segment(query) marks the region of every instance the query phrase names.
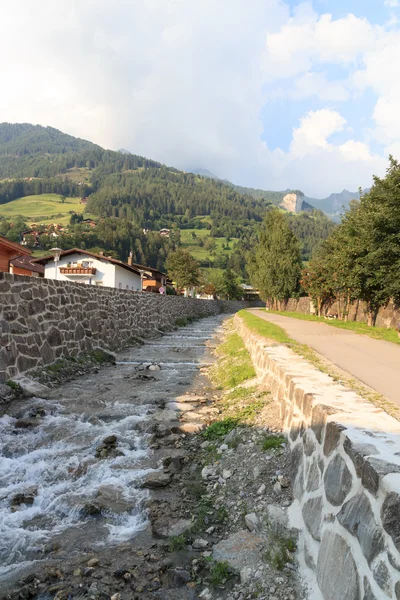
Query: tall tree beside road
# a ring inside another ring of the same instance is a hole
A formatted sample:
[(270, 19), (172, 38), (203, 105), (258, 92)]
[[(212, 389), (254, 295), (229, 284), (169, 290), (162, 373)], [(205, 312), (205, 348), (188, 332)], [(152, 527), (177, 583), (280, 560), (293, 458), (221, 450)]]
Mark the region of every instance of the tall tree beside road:
[(248, 269), (253, 286), (258, 288), (262, 299), (267, 300), (275, 308), (280, 308), (282, 303), (299, 293), (302, 262), (301, 258), (299, 241), (290, 229), (286, 215), (276, 208), (267, 213), (260, 231), (259, 240), (254, 249), (248, 256)]
[(183, 249), (181, 248), (169, 253), (166, 262), (166, 266), (168, 275), (175, 283), (178, 289), (189, 288), (195, 287), (199, 284), (200, 278), (199, 266), (197, 261), (192, 257), (190, 253)]
[[(351, 204), (340, 225), (325, 243), (325, 248), (329, 249), (323, 260), (324, 275), (319, 282), (315, 279), (313, 291), (308, 285), (308, 292), (314, 297), (321, 296), (327, 284), (333, 291), (334, 296), (341, 306), (339, 318), (347, 318), (347, 307), (352, 300), (361, 300), (365, 302), (369, 325), (373, 325), (378, 311), (392, 299), (398, 304), (400, 300), (400, 164), (390, 156), (390, 164), (385, 178), (374, 177), (374, 184), (370, 191)], [(316, 254), (309, 263), (307, 270), (311, 273), (321, 270), (320, 255)]]

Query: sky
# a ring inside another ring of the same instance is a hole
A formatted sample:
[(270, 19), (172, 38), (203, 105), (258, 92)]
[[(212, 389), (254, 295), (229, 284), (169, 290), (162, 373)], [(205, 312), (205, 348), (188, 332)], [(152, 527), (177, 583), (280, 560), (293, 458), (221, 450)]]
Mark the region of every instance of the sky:
[(112, 149), (122, 148), (184, 170), (206, 169), (237, 184), (275, 190), (300, 189), (309, 197), (321, 198), (344, 189), (352, 191), (370, 186), (373, 175), (384, 176), (390, 154), (400, 159), (400, 0), (114, 0), (0, 0), (1, 27), (0, 46), (0, 122), (26, 122), (52, 126)]

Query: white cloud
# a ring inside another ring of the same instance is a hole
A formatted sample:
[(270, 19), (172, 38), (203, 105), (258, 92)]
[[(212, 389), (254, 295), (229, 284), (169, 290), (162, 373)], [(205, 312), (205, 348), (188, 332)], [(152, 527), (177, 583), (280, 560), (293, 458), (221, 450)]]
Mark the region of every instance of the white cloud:
[(313, 64), (320, 64), (327, 63), (345, 65), (353, 62), (366, 50), (373, 47), (376, 35), (376, 29), (367, 21), (350, 14), (340, 19), (334, 20), (331, 14), (324, 14), (320, 16), (315, 12), (309, 10), (305, 12), (290, 18), (280, 31), (268, 34), (266, 38), (266, 46), (265, 69), (268, 76), (276, 79), (291, 77), (309, 70)]
[(399, 6), (399, 4), (398, 0), (385, 0), (384, 4), (386, 7), (395, 8)]
[(342, 102), (348, 100), (350, 95), (345, 82), (341, 81), (329, 81), (328, 78), (322, 73), (308, 72), (295, 80), (295, 87), (293, 91), (293, 97), (296, 99), (302, 99), (317, 96), (320, 100), (325, 101)]
[[(387, 146), (395, 140), (391, 132), (399, 84), (389, 80), (388, 60), (393, 81), (398, 62), (390, 54), (400, 42), (395, 32), (385, 34), (365, 20), (351, 14), (336, 20), (329, 14), (318, 16), (307, 2), (299, 6), (292, 17), (284, 0), (251, 0), (251, 10), (248, 0), (71, 0), (16, 0), (13, 4), (2, 2), (2, 34), (0, 38), (0, 69), (3, 84), (0, 99), (1, 120), (48, 124), (112, 148), (122, 147), (178, 167), (205, 167), (238, 183), (274, 189), (303, 188), (306, 193), (323, 196), (339, 188), (370, 185), (372, 173), (382, 171), (383, 159), (371, 153), (364, 140), (347, 140), (336, 146), (330, 137), (337, 132), (349, 137), (344, 117), (329, 106), (317, 111), (307, 111), (294, 130), (289, 150), (271, 150), (261, 140), (264, 129), (274, 128), (274, 123), (262, 123), (260, 117), (266, 99), (265, 86), (274, 85), (281, 79), (292, 78), (288, 95), (295, 99), (317, 98), (323, 103), (345, 102), (353, 90), (372, 86), (393, 109), (386, 121), (384, 106), (375, 109), (376, 124)], [(323, 70), (325, 63), (359, 69), (355, 76), (332, 81)]]
[(299, 127), (294, 129), (290, 152), (295, 156), (303, 156), (309, 153), (310, 149), (314, 150), (318, 148), (325, 149), (329, 148), (328, 138), (333, 134), (342, 131), (346, 122), (345, 120), (338, 112), (326, 109), (315, 111), (311, 111), (301, 119)]
[(306, 191), (310, 195), (321, 197), (335, 190), (340, 191), (345, 188), (355, 191), (359, 186), (363, 187), (371, 184), (372, 174), (384, 175), (387, 160), (381, 156), (372, 154), (367, 144), (354, 140), (349, 140), (341, 144), (335, 145), (329, 140), (333, 135), (344, 131), (346, 122), (343, 116), (336, 111), (325, 109), (309, 112), (301, 119), (298, 127), (293, 130), (293, 136), (290, 148), (287, 153), (278, 152), (274, 157), (275, 163), (278, 167), (276, 174), (276, 182), (280, 188), (284, 190), (284, 181), (287, 187), (296, 187)]

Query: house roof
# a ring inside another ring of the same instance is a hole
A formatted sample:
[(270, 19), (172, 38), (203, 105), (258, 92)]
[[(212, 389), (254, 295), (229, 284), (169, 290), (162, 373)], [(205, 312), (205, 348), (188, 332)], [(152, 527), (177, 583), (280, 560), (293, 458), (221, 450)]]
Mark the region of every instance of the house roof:
[(41, 274), (44, 274), (44, 266), (33, 261), (36, 260), (27, 255), (23, 255), (10, 260), (11, 264), (15, 267), (27, 270)]
[[(131, 266), (117, 259), (116, 259), (102, 255), (95, 254), (91, 252), (77, 248), (73, 248), (62, 252), (59, 257), (70, 256), (68, 255), (79, 254), (85, 256), (89, 256), (95, 258), (99, 260), (105, 261), (115, 265), (123, 268), (138, 275), (140, 275), (139, 269), (135, 266)], [(33, 260), (32, 262), (43, 264), (45, 264), (54, 260), (53, 254)]]
[(155, 268), (150, 267), (135, 263), (132, 263), (132, 266), (138, 269), (151, 272), (152, 273), (156, 273), (160, 274), (164, 276), (166, 275), (165, 273)]
[(31, 255), (31, 250), (30, 250), (19, 244), (11, 241), (1, 236), (0, 237), (0, 249), (2, 248), (6, 249), (9, 253), (13, 253), (16, 255)]

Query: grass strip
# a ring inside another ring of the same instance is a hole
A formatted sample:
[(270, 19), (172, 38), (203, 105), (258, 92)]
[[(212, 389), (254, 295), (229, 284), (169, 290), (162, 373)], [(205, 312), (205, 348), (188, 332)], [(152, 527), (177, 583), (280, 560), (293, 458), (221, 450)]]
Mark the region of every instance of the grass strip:
[(318, 322), (341, 329), (347, 330), (360, 335), (366, 335), (372, 338), (386, 341), (397, 344), (400, 344), (400, 339), (396, 330), (392, 328), (376, 327), (369, 327), (366, 323), (354, 321), (342, 321), (335, 319), (327, 319), (315, 315), (286, 311), (280, 311), (268, 310), (267, 312), (306, 321)]
[[(249, 329), (271, 341), (277, 342), (288, 347), (322, 372), (328, 375), (335, 381), (351, 389), (364, 399), (370, 402), (398, 420), (400, 420), (400, 407), (389, 400), (381, 394), (370, 389), (365, 386), (357, 379), (334, 368), (331, 363), (322, 357), (306, 344), (300, 344), (288, 336), (284, 329), (257, 316), (244, 310), (242, 310), (237, 313), (243, 320)], [(299, 313), (285, 313), (277, 312), (275, 313), (284, 315)]]

